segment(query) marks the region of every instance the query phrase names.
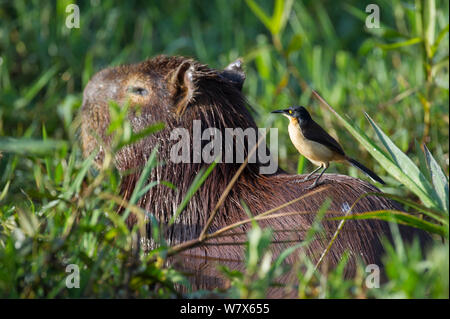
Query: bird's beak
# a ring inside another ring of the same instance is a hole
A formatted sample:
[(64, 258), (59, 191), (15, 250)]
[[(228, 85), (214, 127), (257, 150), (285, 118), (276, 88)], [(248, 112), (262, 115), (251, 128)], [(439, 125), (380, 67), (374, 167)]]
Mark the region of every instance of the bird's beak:
[(274, 113), (287, 114), (288, 110), (289, 109), (285, 109), (283, 110), (279, 110), (273, 111), (270, 113)]
[(283, 110), (278, 110), (270, 112), (272, 113), (277, 113), (281, 114), (289, 119), (293, 118), (292, 117), (289, 113), (289, 109), (285, 109)]

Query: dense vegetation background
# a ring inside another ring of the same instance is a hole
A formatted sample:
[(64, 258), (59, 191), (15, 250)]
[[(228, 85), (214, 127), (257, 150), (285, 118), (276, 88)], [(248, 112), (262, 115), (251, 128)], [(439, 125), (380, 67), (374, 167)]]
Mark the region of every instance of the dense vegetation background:
[[(136, 257), (131, 248), (132, 234), (114, 213), (114, 202), (104, 194), (117, 195), (118, 175), (113, 171), (96, 176), (81, 157), (75, 124), (84, 86), (93, 74), (104, 67), (139, 61), (160, 54), (189, 56), (219, 69), (239, 57), (244, 58), (247, 78), (243, 89), (253, 108), (252, 113), (260, 127), (278, 127), (280, 131), (279, 159), (281, 167), (292, 173), (308, 171), (313, 167), (298, 155), (289, 141), (284, 120), (271, 115), (270, 111), (294, 104), (306, 105), (315, 118), (335, 135), (351, 156), (357, 156), (387, 182), (384, 191), (421, 204), (415, 193), (393, 176), (364, 148), (329, 110), (320, 106), (312, 96), (309, 87), (313, 87), (342, 115), (346, 115), (371, 138), (377, 138), (365, 116), (365, 111), (407, 156), (423, 169), (423, 153), (419, 146), (424, 142), (447, 177), (449, 170), (449, 72), (448, 1), (379, 1), (381, 24), (379, 29), (366, 29), (366, 5), (375, 1), (150, 1), (84, 1), (80, 3), (80, 29), (69, 29), (65, 26), (67, 5), (73, 1), (0, 1), (0, 173), (0, 296), (16, 297), (93, 296), (169, 296), (176, 294), (171, 287), (174, 282), (186, 282), (182, 276), (147, 257)], [(400, 240), (389, 250), (385, 261), (391, 281), (377, 291), (364, 289), (363, 280), (343, 281), (339, 268), (323, 281), (318, 273), (302, 278), (299, 297), (448, 297), (448, 230), (423, 257), (416, 247), (404, 247)], [(226, 294), (243, 297), (262, 296), (273, 278), (267, 275), (256, 285), (247, 279), (256, 275), (250, 264), (248, 273), (233, 277), (234, 287)], [(82, 265), (82, 289), (65, 289), (65, 266), (71, 263)], [(329, 170), (359, 177), (356, 170), (343, 165), (332, 165)], [(441, 225), (448, 227), (448, 205)], [(258, 238), (262, 240), (271, 234), (263, 233)]]

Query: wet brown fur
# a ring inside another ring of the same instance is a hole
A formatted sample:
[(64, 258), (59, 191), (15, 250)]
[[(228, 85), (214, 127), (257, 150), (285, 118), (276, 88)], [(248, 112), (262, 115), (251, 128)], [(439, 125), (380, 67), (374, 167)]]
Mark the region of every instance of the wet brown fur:
[[(169, 139), (171, 129), (184, 126), (192, 132), (192, 121), (198, 119), (202, 121), (202, 129), (215, 126), (223, 132), (226, 127), (257, 128), (246, 107), (246, 101), (238, 85), (224, 75), (221, 70), (215, 70), (193, 60), (182, 57), (159, 56), (141, 63), (103, 70), (93, 77), (85, 89), (81, 115), (83, 119), (81, 133), (84, 155), (88, 155), (98, 147), (94, 135), (100, 136), (107, 146), (109, 142), (105, 132), (109, 124), (108, 100), (113, 100), (122, 103), (127, 99), (126, 87), (137, 82), (149, 89), (149, 97), (142, 99), (141, 114), (130, 113), (129, 118), (134, 130), (138, 131), (155, 122), (162, 121), (166, 124), (165, 129), (125, 148), (116, 154), (116, 166), (122, 173), (133, 168), (137, 172), (122, 175), (121, 194), (128, 199), (140, 175), (140, 171), (154, 147), (159, 146), (158, 159), (166, 163), (153, 169), (148, 181), (168, 181), (177, 186), (177, 191), (162, 185), (150, 189), (137, 204), (154, 215), (161, 225), (167, 225), (199, 171), (210, 164), (205, 163), (175, 164), (169, 161), (170, 147), (176, 142)], [(312, 182), (301, 182), (303, 176), (287, 174), (281, 170), (272, 175), (260, 175), (258, 168), (260, 164), (256, 163), (246, 167), (211, 224), (210, 232), (248, 217), (242, 206), (242, 202), (246, 203), (253, 214), (257, 215), (306, 194), (305, 188)], [(282, 209), (278, 212), (306, 211), (311, 213), (260, 221), (262, 227), (270, 226), (275, 230), (273, 249), (275, 255), (287, 247), (303, 240), (325, 198), (329, 197), (333, 200), (329, 211), (341, 213), (365, 193), (379, 190), (365, 181), (341, 175), (324, 174), (322, 182), (330, 188)], [(173, 226), (165, 229), (165, 237), (171, 245), (198, 237), (220, 196), (240, 165), (219, 163), (188, 204)], [(389, 234), (389, 226), (385, 221), (347, 221), (326, 259), (326, 264), (333, 266), (341, 260), (343, 252), (348, 250), (352, 257), (347, 268), (349, 273), (354, 272), (356, 259), (381, 265), (380, 258), (383, 252), (381, 237)], [(204, 258), (200, 264), (210, 265), (207, 258), (218, 258), (232, 262), (243, 260), (243, 248), (236, 242), (244, 242), (250, 225), (246, 224), (234, 230), (235, 236), (219, 238), (205, 246), (192, 249), (184, 253)], [(315, 261), (324, 250), (336, 229), (338, 222), (322, 222), (326, 236), (313, 242), (305, 248), (308, 256)], [(381, 197), (370, 196), (358, 202), (353, 213), (383, 209), (400, 208), (393, 202)], [(194, 272), (202, 272), (197, 261), (191, 264), (185, 259), (187, 265), (191, 265)], [(413, 232), (403, 228), (405, 237), (411, 237)], [(289, 262), (293, 262), (300, 254), (296, 253), (290, 256)], [(131, 226), (136, 221), (131, 215), (128, 221)], [(97, 159), (100, 164), (102, 157), (101, 152)], [(209, 286), (202, 282), (197, 287)], [(209, 280), (213, 287), (218, 283)]]

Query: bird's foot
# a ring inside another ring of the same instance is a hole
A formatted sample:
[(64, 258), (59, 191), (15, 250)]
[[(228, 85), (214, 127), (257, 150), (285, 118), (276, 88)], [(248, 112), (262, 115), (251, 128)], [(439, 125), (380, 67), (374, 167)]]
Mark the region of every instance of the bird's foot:
[(318, 186), (320, 186), (324, 183), (320, 182), (320, 183), (315, 182), (305, 188), (305, 190), (311, 190), (317, 187)]
[(302, 182), (305, 182), (311, 179), (311, 176), (308, 176), (304, 178), (300, 181)]

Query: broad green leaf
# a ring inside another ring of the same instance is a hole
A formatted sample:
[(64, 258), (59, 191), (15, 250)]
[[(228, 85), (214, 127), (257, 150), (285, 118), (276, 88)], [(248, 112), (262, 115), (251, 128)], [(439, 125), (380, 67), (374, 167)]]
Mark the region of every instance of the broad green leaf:
[[(401, 169), (403, 173), (401, 177), (401, 182), (410, 181), (415, 184), (415, 188), (420, 188), (425, 196), (432, 200), (434, 193), (435, 193), (432, 186), (423, 174), (411, 159), (398, 148), (392, 141), (378, 126), (370, 117), (366, 112), (365, 115), (366, 117), (375, 131), (378, 137), (385, 147), (391, 156), (395, 164)], [(440, 207), (433, 201), (433, 207)]]
[[(371, 118), (366, 112), (365, 115), (368, 120), (373, 128), (379, 139), (389, 153), (394, 162), (417, 184), (422, 184), (424, 176), (423, 175), (413, 161), (396, 146), (392, 141), (378, 126)], [(430, 188), (431, 188), (431, 185), (426, 185)]]
[(431, 182), (431, 176), (430, 176), (428, 167), (424, 152), (422, 150), (419, 143), (418, 144), (417, 140), (414, 140), (415, 145), (416, 155), (419, 161), (419, 167), (420, 171), (424, 174), (429, 182)]
[(432, 180), (433, 185), (437, 195), (443, 208), (448, 214), (449, 210), (449, 183), (448, 179), (437, 162), (436, 161), (426, 146), (427, 145), (423, 145), (426, 158)]

